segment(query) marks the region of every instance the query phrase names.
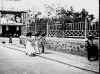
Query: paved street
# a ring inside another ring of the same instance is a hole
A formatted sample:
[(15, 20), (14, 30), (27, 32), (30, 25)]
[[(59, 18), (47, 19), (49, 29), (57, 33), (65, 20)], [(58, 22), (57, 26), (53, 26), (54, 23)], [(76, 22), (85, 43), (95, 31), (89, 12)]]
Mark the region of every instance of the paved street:
[[(25, 55), (24, 50), (25, 52), (25, 50), (22, 45), (18, 44), (19, 43), (18, 39), (13, 39), (13, 44), (11, 45), (9, 44), (7, 40), (8, 39), (1, 39), (0, 41), (4, 41), (6, 40), (7, 42), (6, 44), (4, 44), (0, 43), (0, 74), (57, 74), (55, 73), (60, 74), (96, 74), (95, 70), (96, 71), (98, 72), (99, 71), (95, 69), (98, 69), (97, 62), (93, 62), (91, 63), (87, 61), (86, 60), (86, 59), (76, 56), (62, 54), (52, 51), (53, 52), (45, 50), (47, 51), (47, 54), (41, 54), (40, 56), (32, 57)], [(86, 71), (84, 66), (87, 66), (86, 69), (90, 69), (90, 71), (87, 70)], [(91, 65), (89, 66), (88, 67), (88, 62)], [(74, 56), (74, 60), (73, 58)], [(76, 63), (75, 61), (76, 59)], [(82, 66), (83, 64), (83, 68)], [(93, 68), (93, 72), (92, 70)], [(78, 58), (75, 58), (76, 57)]]
[(19, 51), (12, 50), (8, 48), (4, 47), (1, 46), (0, 49), (0, 74), (94, 74), (94, 73), (78, 69), (79, 68), (72, 67), (68, 65), (66, 65), (50, 60), (45, 59), (41, 57), (30, 57)]

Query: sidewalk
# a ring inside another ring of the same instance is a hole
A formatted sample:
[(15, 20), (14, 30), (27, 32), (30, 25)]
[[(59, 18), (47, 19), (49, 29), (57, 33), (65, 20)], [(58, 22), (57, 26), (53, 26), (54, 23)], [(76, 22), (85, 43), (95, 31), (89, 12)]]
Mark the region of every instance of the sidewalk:
[[(99, 73), (99, 62), (97, 61), (93, 61), (91, 62), (87, 60), (87, 58), (74, 55), (68, 54), (63, 53), (49, 50), (46, 50), (45, 54), (42, 54), (38, 56), (49, 60), (50, 60), (61, 63), (67, 65), (69, 65), (80, 69), (89, 71), (97, 73), (98, 71)], [(5, 47), (5, 46), (9, 48), (24, 52), (25, 52), (25, 47), (24, 46), (19, 44), (18, 41), (15, 41), (14, 43), (10, 45), (9, 43), (3, 44), (0, 43), (0, 45), (1, 45)]]

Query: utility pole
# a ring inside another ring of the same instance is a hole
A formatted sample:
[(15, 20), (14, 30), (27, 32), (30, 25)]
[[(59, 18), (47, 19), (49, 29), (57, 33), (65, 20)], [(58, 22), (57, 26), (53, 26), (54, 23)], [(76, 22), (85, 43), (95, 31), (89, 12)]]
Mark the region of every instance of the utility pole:
[(47, 36), (48, 38), (48, 33), (49, 21), (49, 16), (51, 15), (48, 14), (47, 26)]
[(85, 19), (85, 40), (87, 37), (87, 16)]
[(4, 6), (4, 0), (1, 0), (1, 10), (3, 10)]
[(35, 15), (35, 33), (35, 35), (37, 31), (36, 27), (37, 29), (37, 22), (36, 24), (37, 20), (36, 19), (37, 19)]

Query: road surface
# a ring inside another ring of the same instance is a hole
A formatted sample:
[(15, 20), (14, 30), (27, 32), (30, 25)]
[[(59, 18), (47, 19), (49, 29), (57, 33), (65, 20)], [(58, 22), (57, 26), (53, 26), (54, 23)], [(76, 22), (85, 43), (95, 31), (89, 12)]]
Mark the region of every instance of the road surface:
[(38, 56), (34, 57), (31, 57), (24, 54), (26, 53), (23, 53), (19, 51), (18, 51), (8, 48), (0, 46), (0, 74), (96, 74), (88, 71), (82, 70), (81, 70), (77, 68), (69, 66), (70, 65), (65, 65), (54, 61), (43, 58)]

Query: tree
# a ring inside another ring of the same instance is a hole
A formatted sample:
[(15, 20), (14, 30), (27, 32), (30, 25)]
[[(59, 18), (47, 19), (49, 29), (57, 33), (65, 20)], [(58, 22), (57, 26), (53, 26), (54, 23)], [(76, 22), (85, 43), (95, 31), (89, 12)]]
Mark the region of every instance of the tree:
[(66, 23), (72, 23), (73, 21), (73, 16), (72, 18), (73, 14), (73, 11), (71, 10), (67, 10), (63, 7), (59, 7), (61, 8), (56, 9), (56, 14), (57, 12), (56, 16), (58, 17), (57, 20), (58, 18), (58, 22), (59, 20), (62, 25), (62, 29), (65, 30), (66, 26)]
[(79, 12), (75, 12), (74, 14), (73, 12), (73, 22), (80, 22), (81, 20), (80, 13)]
[(81, 14), (81, 21), (85, 22), (85, 18), (88, 16), (88, 12), (83, 8), (80, 14)]
[(91, 15), (88, 15), (88, 22), (90, 22), (95, 18), (93, 14), (89, 14)]
[(57, 11), (56, 9), (57, 12), (57, 16), (59, 16), (59, 21), (63, 24), (72, 22), (72, 16), (71, 18), (72, 14), (72, 11), (65, 10), (62, 6), (61, 9), (60, 7)]

